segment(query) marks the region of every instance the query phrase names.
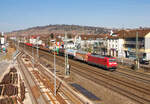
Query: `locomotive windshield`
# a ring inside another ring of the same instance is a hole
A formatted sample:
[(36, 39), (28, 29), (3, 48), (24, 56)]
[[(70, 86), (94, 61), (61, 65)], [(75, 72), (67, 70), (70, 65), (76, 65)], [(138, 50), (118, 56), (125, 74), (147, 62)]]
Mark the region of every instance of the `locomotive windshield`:
[(109, 62), (116, 62), (116, 59), (109, 59)]

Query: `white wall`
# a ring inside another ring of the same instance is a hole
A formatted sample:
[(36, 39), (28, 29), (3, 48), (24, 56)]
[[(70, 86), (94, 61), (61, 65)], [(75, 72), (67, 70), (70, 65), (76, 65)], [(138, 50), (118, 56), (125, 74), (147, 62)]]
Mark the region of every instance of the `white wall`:
[(150, 53), (146, 53), (146, 60), (150, 60)]
[(0, 44), (5, 44), (5, 39), (6, 38), (2, 37), (0, 39)]
[[(109, 54), (109, 50), (114, 49), (116, 53), (117, 50), (118, 52), (118, 57), (124, 57), (124, 55), (125, 57), (123, 48), (124, 40), (122, 39), (108, 39), (107, 42), (107, 46), (108, 52)], [(114, 53), (115, 55), (117, 54), (115, 53)], [(112, 51), (111, 54), (112, 56)]]

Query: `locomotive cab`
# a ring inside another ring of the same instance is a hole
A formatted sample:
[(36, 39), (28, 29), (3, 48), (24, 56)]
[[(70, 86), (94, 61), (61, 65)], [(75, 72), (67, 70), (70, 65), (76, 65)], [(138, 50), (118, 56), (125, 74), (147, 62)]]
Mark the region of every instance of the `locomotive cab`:
[(117, 63), (115, 58), (109, 58), (108, 61), (107, 68), (110, 70), (115, 70), (117, 67)]

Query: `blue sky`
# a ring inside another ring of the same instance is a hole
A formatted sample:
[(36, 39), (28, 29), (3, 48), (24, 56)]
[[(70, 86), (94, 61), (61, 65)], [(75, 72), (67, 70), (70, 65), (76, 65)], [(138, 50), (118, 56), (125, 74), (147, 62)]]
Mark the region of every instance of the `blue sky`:
[(150, 27), (150, 0), (0, 0), (0, 31), (4, 31), (5, 32), (15, 30), (23, 29), (35, 26), (42, 26), (50, 24), (72, 24), (81, 25), (96, 26), (121, 28), (123, 27), (128, 28), (126, 27), (135, 28), (141, 26), (146, 27)]

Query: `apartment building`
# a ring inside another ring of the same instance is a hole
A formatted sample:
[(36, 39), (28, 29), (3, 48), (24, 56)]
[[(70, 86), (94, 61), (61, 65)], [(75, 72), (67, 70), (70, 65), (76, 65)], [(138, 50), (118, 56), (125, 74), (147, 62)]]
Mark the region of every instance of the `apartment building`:
[(138, 53), (139, 58), (145, 58), (146, 60), (150, 60), (150, 29), (141, 29), (139, 30), (135, 30), (125, 31), (124, 34), (124, 47), (125, 57), (131, 58), (135, 58), (136, 56), (136, 37), (137, 35), (135, 34), (138, 34), (138, 51), (139, 55)]
[(106, 42), (106, 38), (108, 35), (107, 34), (103, 35), (102, 34), (100, 35), (80, 35), (77, 37), (76, 37), (75, 41), (76, 39), (77, 43), (80, 43), (78, 46), (80, 45), (80, 49), (86, 51), (93, 52), (91, 53), (103, 54), (104, 55), (105, 54), (107, 49), (106, 46), (107, 45)]
[(124, 57), (125, 57), (124, 48), (123, 49), (124, 41), (123, 37), (119, 34), (113, 34), (115, 35), (108, 36), (107, 41), (107, 54), (115, 57), (121, 57), (119, 58)]

